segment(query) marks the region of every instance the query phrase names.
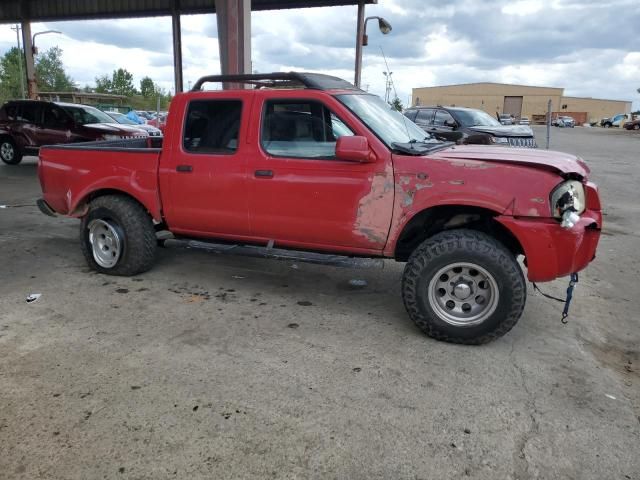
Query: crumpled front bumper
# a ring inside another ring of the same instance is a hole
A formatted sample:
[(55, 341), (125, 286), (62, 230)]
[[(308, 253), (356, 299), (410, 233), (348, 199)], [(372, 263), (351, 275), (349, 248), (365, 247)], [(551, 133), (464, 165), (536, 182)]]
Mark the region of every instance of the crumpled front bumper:
[(545, 219), (517, 218), (505, 216), (497, 217), (498, 221), (511, 231), (520, 243), (524, 251), (528, 272), (527, 276), (530, 281), (535, 282), (550, 281), (584, 269), (595, 257), (597, 247), (600, 237), (602, 225), (602, 214), (600, 210), (586, 210), (574, 227), (568, 229), (561, 227), (559, 222), (553, 219)]

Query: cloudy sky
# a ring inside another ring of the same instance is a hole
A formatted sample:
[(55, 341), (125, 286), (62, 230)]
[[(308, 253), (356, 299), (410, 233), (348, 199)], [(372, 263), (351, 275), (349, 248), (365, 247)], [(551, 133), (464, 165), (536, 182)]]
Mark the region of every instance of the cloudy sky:
[[(362, 84), (374, 93), (383, 94), (385, 85), (383, 49), (393, 76), (398, 95), (406, 105), (412, 87), (483, 81), (565, 87), (565, 95), (634, 100), (634, 108), (640, 108), (640, 32), (640, 7), (637, 0), (379, 0), (379, 4), (367, 6), (367, 15), (382, 15), (393, 25), (390, 35), (381, 35), (375, 23), (369, 23), (369, 46), (365, 47)], [(147, 74), (167, 89), (173, 89), (171, 23), (168, 16), (144, 19), (46, 23), (33, 24), (32, 31), (59, 29), (63, 35), (42, 35), (36, 40), (41, 50), (57, 44), (64, 50), (63, 59), (67, 71), (80, 86), (93, 85), (95, 77), (123, 67), (132, 72), (137, 82)], [(252, 13), (253, 69), (261, 72), (299, 70), (326, 72), (353, 81), (356, 6)], [(220, 72), (215, 15), (183, 16), (183, 54), (185, 85), (203, 75)], [(16, 43), (15, 34), (8, 25), (0, 25), (0, 55)]]

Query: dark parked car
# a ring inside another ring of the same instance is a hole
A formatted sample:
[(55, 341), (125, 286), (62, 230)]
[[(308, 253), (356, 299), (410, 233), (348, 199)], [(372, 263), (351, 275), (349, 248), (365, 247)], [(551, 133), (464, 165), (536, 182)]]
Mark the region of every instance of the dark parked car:
[(125, 138), (146, 137), (146, 133), (138, 128), (120, 125), (102, 111), (90, 106), (67, 103), (24, 100), (6, 102), (0, 109), (0, 159), (5, 163), (14, 165), (20, 163), (23, 155), (36, 155), (42, 145), (101, 140), (112, 140)]
[(438, 138), (464, 144), (479, 144), (537, 148), (537, 146), (533, 132), (529, 126), (517, 125), (503, 125), (492, 116), (481, 110), (459, 107), (413, 107), (405, 110), (405, 115), (417, 124), (427, 132)]
[(640, 118), (624, 123), (623, 127), (628, 130), (640, 130)]

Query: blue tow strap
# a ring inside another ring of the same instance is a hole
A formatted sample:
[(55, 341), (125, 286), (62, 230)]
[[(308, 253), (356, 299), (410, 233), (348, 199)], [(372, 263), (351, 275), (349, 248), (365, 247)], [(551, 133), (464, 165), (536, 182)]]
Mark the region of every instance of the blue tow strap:
[(569, 310), (573, 294), (574, 289), (579, 280), (577, 273), (571, 273), (569, 285), (566, 292), (566, 296), (565, 301), (561, 299), (545, 293), (540, 290), (536, 283), (533, 283), (534, 290), (538, 291), (542, 295), (547, 298), (563, 303), (564, 305), (561, 322), (564, 324), (568, 323)]

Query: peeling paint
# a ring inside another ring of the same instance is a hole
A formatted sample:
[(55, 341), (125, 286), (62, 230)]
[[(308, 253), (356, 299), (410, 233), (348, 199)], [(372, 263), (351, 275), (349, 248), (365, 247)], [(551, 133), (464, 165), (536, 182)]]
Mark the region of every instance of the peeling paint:
[(412, 205), (414, 200), (415, 190), (404, 191), (404, 195), (402, 204), (404, 207), (408, 207)]
[(418, 191), (425, 188), (429, 188), (433, 187), (433, 183), (429, 182), (425, 182), (427, 183), (417, 184), (415, 186), (416, 190), (418, 190)]
[(367, 241), (377, 246), (382, 247), (386, 242), (393, 211), (393, 193), (394, 189), (393, 172), (390, 165), (382, 172), (377, 172), (371, 180), (371, 186), (369, 191), (360, 199), (356, 213), (354, 228), (354, 234), (364, 237)]
[(452, 185), (463, 185), (465, 184), (464, 180), (451, 180), (447, 182)]
[(478, 161), (451, 161), (450, 164), (455, 167), (460, 167), (472, 169), (487, 169), (496, 168), (497, 165), (488, 162)]
[(530, 216), (535, 216), (533, 217), (541, 216), (536, 208), (531, 208), (527, 211), (527, 215)]
[(545, 202), (544, 198), (536, 197), (535, 198), (531, 198), (530, 201), (536, 203), (544, 204)]
[(422, 172), (418, 172), (416, 176), (418, 179), (423, 180), (428, 178), (428, 175), (426, 173)]
[(411, 177), (409, 176), (400, 176), (399, 179), (399, 184), (402, 185), (409, 185), (411, 181)]

